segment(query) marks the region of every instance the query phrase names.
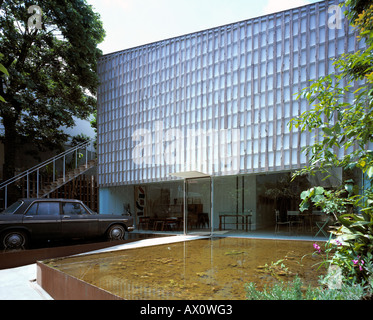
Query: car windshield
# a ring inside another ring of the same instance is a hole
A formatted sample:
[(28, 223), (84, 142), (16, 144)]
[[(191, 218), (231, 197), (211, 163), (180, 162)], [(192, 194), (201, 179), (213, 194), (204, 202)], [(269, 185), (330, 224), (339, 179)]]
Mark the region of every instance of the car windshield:
[(93, 214), (93, 215), (98, 213), (94, 212), (91, 208), (90, 210), (90, 207), (85, 204), (83, 204), (84, 209), (86, 209), (87, 210), (89, 214)]
[(2, 210), (1, 214), (13, 214), (23, 203), (23, 201), (19, 200), (18, 201), (14, 203), (7, 208), (3, 211)]
[(89, 213), (95, 215), (93, 214), (98, 214), (95, 212), (87, 206), (84, 207), (88, 210)]

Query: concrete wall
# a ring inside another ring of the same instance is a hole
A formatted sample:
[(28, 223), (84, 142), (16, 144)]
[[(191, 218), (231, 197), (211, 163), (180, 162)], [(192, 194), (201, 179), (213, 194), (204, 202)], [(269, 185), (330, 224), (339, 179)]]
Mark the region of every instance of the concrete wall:
[(125, 208), (129, 203), (131, 213), (134, 214), (134, 186), (120, 186), (122, 187), (106, 188), (99, 188), (99, 214), (120, 214), (124, 213)]

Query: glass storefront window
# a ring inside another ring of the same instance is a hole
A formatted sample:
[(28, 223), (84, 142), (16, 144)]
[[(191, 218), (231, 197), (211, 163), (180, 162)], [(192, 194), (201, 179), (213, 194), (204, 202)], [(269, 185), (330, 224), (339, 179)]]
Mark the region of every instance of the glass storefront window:
[[(144, 194), (144, 199), (146, 196), (146, 210), (137, 215), (136, 217), (138, 224), (138, 230), (159, 231), (167, 231), (179, 233), (183, 232), (184, 193), (183, 181), (172, 181), (166, 182), (142, 185), (141, 187)], [(135, 201), (138, 197), (138, 194), (135, 193)], [(141, 186), (137, 186), (138, 189)]]
[[(291, 181), (291, 172), (282, 172), (282, 173), (247, 175), (220, 176), (201, 178), (194, 178), (157, 183), (145, 184), (141, 187), (146, 196), (146, 210), (136, 212), (136, 217), (138, 224), (138, 231), (195, 234), (224, 234), (228, 235), (243, 234), (252, 235), (264, 233), (268, 235), (277, 234), (276, 228), (276, 218), (275, 211), (278, 210), (281, 219), (286, 221), (288, 212), (299, 212), (300, 193), (318, 183), (322, 176), (316, 175), (317, 181), (312, 177)], [(287, 236), (293, 236), (302, 234), (312, 236), (312, 224), (309, 228), (286, 230), (280, 230), (281, 234)], [(335, 186), (337, 180), (330, 179), (325, 183), (330, 187)], [(336, 176), (342, 176), (340, 170), (335, 170)], [(135, 199), (139, 197), (135, 187)]]

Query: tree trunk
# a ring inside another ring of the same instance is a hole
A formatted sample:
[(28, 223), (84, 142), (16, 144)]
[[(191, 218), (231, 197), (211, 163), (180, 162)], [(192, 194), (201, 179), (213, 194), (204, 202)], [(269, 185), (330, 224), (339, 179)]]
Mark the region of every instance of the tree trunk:
[(15, 117), (3, 116), (3, 123), (5, 131), (5, 134), (3, 142), (4, 144), (4, 157), (3, 176), (5, 180), (12, 178), (15, 174), (16, 153), (17, 147), (16, 148), (17, 140), (16, 123), (17, 119)]

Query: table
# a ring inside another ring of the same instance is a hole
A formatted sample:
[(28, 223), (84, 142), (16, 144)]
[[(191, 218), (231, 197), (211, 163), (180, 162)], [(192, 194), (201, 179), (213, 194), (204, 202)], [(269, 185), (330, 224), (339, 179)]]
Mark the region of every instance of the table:
[[(248, 231), (248, 226), (250, 226), (250, 232), (251, 230), (251, 218), (252, 214), (250, 213), (220, 213), (219, 216), (219, 230), (225, 230), (226, 223), (227, 224), (232, 224), (236, 225), (236, 230), (238, 230), (238, 226), (241, 225), (242, 229), (243, 231), (245, 226), (245, 231)], [(228, 222), (227, 223), (226, 218), (233, 218), (231, 217), (236, 218), (236, 222)], [(239, 222), (239, 218), (241, 218), (241, 222)]]
[(173, 229), (178, 230), (180, 227), (181, 222), (182, 224), (182, 218), (178, 217), (168, 217), (166, 218), (153, 218), (152, 217), (151, 222), (153, 225), (153, 230), (157, 230), (162, 231), (169, 229), (171, 230)]
[(320, 219), (320, 217), (324, 216), (327, 214), (320, 212), (316, 211), (313, 213), (303, 213), (299, 211), (287, 211), (287, 215), (290, 222), (298, 222), (300, 221), (295, 218), (300, 218), (303, 222), (305, 229), (308, 223), (309, 228), (311, 233), (314, 226), (314, 219)]
[(327, 232), (323, 229), (328, 225), (331, 220), (330, 216), (329, 216), (325, 213), (321, 211), (315, 211), (312, 213), (301, 213), (298, 211), (287, 211), (287, 214), (291, 222), (299, 222), (297, 220), (293, 220), (290, 218), (299, 217), (303, 220), (304, 226), (306, 225), (306, 220), (307, 218), (310, 228), (310, 232), (312, 232), (314, 227), (317, 227), (317, 231), (314, 237), (316, 237), (321, 233), (325, 236), (327, 236)]
[(287, 214), (288, 220), (290, 223), (290, 229), (292, 230), (294, 225), (302, 225), (302, 227), (305, 225), (304, 220), (304, 216), (303, 218), (301, 213), (300, 215), (300, 211), (287, 211)]

